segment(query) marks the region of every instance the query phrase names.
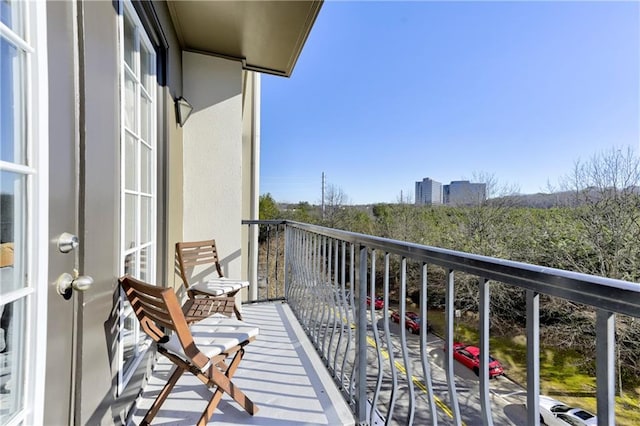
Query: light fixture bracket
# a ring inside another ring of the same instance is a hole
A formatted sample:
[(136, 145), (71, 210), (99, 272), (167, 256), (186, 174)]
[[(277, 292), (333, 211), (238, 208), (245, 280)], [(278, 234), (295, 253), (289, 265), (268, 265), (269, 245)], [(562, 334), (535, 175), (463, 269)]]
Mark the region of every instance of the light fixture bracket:
[(184, 98), (181, 96), (175, 100), (176, 112), (176, 118), (179, 125), (183, 127), (193, 110), (193, 106)]

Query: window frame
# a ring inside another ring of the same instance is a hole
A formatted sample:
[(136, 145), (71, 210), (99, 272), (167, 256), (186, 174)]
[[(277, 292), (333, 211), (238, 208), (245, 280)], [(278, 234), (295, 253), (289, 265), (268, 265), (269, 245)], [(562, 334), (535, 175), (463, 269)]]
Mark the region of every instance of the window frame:
[[(131, 0), (119, 0), (118, 31), (119, 37), (120, 101), (120, 211), (119, 275), (126, 274), (125, 265), (128, 256), (134, 256), (134, 276), (140, 278), (141, 253), (147, 250), (145, 282), (155, 283), (157, 267), (158, 238), (157, 231), (157, 188), (158, 184), (157, 161), (158, 144), (157, 125), (158, 117), (157, 62), (157, 52)], [(132, 377), (150, 344), (150, 340), (143, 335), (125, 296), (121, 293), (119, 298), (118, 363), (118, 380), (116, 396), (121, 395)], [(135, 246), (128, 248), (124, 248), (127, 226), (126, 196), (133, 196), (135, 200), (134, 234)], [(127, 188), (127, 145), (129, 138), (134, 138), (135, 154), (135, 190)], [(134, 30), (133, 69), (126, 62), (125, 53), (125, 19), (132, 24)], [(134, 354), (125, 360), (124, 342), (125, 323), (129, 318), (136, 324), (133, 328)], [(134, 122), (131, 129), (127, 127), (127, 82), (132, 80), (134, 84)], [(143, 145), (148, 148), (149, 167), (146, 174), (149, 179), (149, 192), (142, 191), (141, 154)], [(140, 243), (141, 235), (142, 199), (148, 200), (148, 204), (146, 228), (149, 233), (146, 243)], [(147, 140), (142, 137), (141, 101), (143, 95), (148, 98), (147, 119)], [(142, 74), (140, 54), (142, 47), (147, 51), (149, 72), (146, 76)], [(144, 78), (148, 79), (148, 87), (145, 87)]]
[(21, 407), (6, 424), (39, 424), (43, 423), (45, 387), (43, 380), (46, 368), (47, 331), (48, 251), (49, 246), (48, 229), (48, 100), (47, 23), (45, 2), (16, 2), (11, 5), (17, 8), (13, 17), (20, 21), (14, 26), (0, 22), (0, 38), (16, 48), (24, 57), (21, 86), (15, 93), (23, 98), (19, 100), (22, 111), (17, 127), (24, 144), (23, 158), (11, 161), (0, 161), (0, 171), (15, 173), (24, 177), (23, 186), (15, 196), (23, 199), (14, 203), (14, 210), (19, 204), (24, 206), (21, 234), (24, 240), (20, 245), (14, 244), (14, 250), (22, 248), (20, 253), (14, 253), (14, 258), (23, 263), (24, 286), (13, 289), (2, 295), (0, 305), (4, 306), (23, 299), (24, 336), (23, 371), (21, 389)]

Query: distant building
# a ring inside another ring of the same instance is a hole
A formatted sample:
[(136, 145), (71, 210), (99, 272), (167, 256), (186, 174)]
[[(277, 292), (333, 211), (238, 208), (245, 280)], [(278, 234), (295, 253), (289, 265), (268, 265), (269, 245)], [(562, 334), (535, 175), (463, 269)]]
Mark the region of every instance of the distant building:
[(415, 183), (415, 205), (427, 205), (442, 204), (443, 200), (443, 196), (442, 183), (433, 180), (429, 178), (424, 178), (423, 180)]
[(451, 183), (443, 186), (443, 200), (444, 204), (453, 205), (467, 205), (480, 204), (486, 200), (487, 196), (485, 183), (471, 183), (468, 181), (452, 181)]

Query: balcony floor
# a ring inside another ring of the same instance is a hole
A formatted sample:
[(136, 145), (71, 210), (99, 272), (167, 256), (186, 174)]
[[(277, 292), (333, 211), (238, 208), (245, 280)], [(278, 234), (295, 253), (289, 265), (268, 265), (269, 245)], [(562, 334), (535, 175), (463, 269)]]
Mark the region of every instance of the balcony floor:
[[(225, 394), (209, 424), (224, 425), (354, 425), (355, 421), (349, 408), (288, 305), (279, 302), (243, 305), (244, 320), (260, 327), (260, 336), (247, 347), (245, 356), (233, 380), (258, 407), (258, 412), (252, 417)], [(209, 392), (197, 378), (187, 372), (180, 380), (152, 423), (156, 425), (192, 425), (196, 423), (205, 407)], [(132, 421), (138, 425), (168, 377), (171, 364), (164, 356), (159, 356), (157, 365), (139, 400)]]

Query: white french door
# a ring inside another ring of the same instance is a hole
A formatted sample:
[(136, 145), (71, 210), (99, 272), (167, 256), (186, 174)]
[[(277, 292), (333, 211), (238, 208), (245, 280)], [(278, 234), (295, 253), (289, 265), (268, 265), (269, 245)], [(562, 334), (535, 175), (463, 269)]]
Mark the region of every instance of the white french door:
[[(157, 148), (156, 121), (157, 102), (156, 53), (131, 3), (127, 0), (121, 3), (120, 25), (121, 55), (121, 188), (120, 192), (121, 220), (120, 256), (121, 274), (129, 274), (146, 282), (155, 283), (157, 242), (156, 233), (157, 175), (156, 168)], [(121, 297), (119, 353), (120, 358), (119, 381), (118, 389), (121, 393), (133, 373), (135, 368), (149, 344), (126, 298)]]
[(0, 419), (0, 425), (43, 424), (44, 387), (43, 380), (46, 355), (48, 212), (48, 134), (46, 36), (46, 3), (0, 0)]

